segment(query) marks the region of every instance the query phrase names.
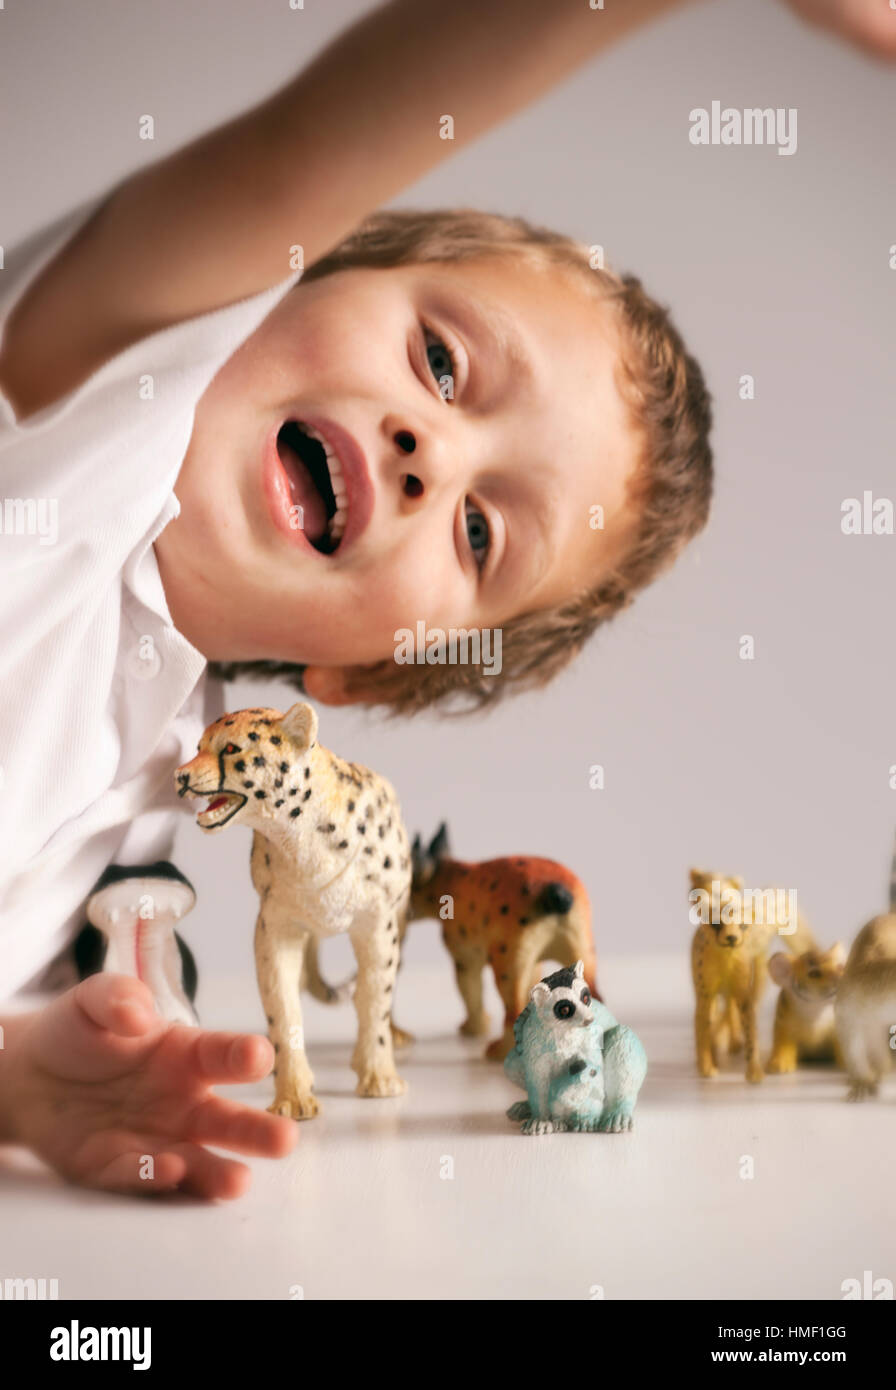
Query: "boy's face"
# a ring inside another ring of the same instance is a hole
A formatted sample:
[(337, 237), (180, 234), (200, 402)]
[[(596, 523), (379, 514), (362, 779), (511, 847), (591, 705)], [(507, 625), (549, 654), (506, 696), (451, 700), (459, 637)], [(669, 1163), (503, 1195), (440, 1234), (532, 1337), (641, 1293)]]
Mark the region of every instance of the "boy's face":
[[(461, 263), (350, 270), (298, 285), (226, 363), (198, 402), (192, 436), (176, 488), (182, 511), (154, 544), (174, 623), (211, 660), (279, 659), (307, 664), (306, 685), (320, 699), (339, 700), (342, 668), (392, 657), (398, 628), (496, 627), (525, 612), (550, 606), (597, 582), (616, 560), (626, 531), (624, 495), (638, 447), (613, 379), (619, 344), (609, 312), (558, 274), (495, 259)], [(319, 451), (284, 425), (291, 421), (315, 425), (342, 461), (328, 470)], [(333, 503), (343, 537), (333, 549)], [(604, 529), (594, 526), (594, 506), (603, 507)]]

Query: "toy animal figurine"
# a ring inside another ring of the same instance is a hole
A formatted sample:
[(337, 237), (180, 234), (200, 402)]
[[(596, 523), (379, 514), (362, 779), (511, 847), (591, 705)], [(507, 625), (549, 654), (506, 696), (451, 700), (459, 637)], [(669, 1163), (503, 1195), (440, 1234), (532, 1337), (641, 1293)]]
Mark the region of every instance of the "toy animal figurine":
[(73, 943), (73, 955), (78, 976), (82, 979), (102, 971), (126, 974), (143, 981), (152, 993), (157, 1013), (166, 1020), (194, 1027), (198, 1024), (194, 1003), (198, 979), (195, 960), (186, 944), (174, 927), (195, 905), (195, 891), (184, 875), (168, 860), (140, 866), (109, 865), (96, 883), (86, 905), (87, 922)]
[(834, 1001), (843, 973), (846, 952), (840, 942), (826, 952), (811, 950), (794, 957), (778, 952), (768, 960), (769, 974), (780, 987), (775, 1016), (772, 1053), (767, 1064), (768, 1073), (785, 1073), (794, 1071), (800, 1063), (839, 1063), (835, 1024)]
[(211, 833), (238, 822), (252, 827), (251, 877), (261, 900), (254, 939), (259, 988), (276, 1055), (273, 1112), (304, 1120), (318, 1113), (311, 1070), (305, 1053), (299, 987), (307, 944), (313, 938), (348, 932), (359, 967), (354, 995), (359, 1035), (352, 1059), (359, 1096), (394, 1097), (407, 1090), (395, 1068), (391, 1022), (392, 994), (410, 893), (411, 865), (407, 838), (393, 787), (374, 772), (338, 757), (317, 743), (318, 719), (310, 704), (299, 702), (285, 714), (273, 709), (253, 709), (223, 716), (203, 732), (197, 756), (175, 771), (179, 795), (209, 797), (208, 807), (197, 815), (198, 826)]
[(468, 863), (450, 858), (447, 827), (442, 824), (426, 850), (417, 835), (412, 848), (413, 875), (411, 919), (433, 916), (441, 919), (443, 940), (454, 961), (457, 983), (468, 1015), (459, 1029), (466, 1036), (482, 1036), (489, 1031), (489, 1020), (483, 1009), (482, 973), (487, 963), (491, 967), (505, 1010), (504, 1034), (487, 1045), (486, 1057), (501, 1060), (514, 1045), (514, 1021), (523, 1010), (541, 961), (554, 960), (565, 966), (582, 959), (590, 993), (599, 1000), (589, 901), (583, 885), (569, 869), (551, 860), (527, 856)]
[(891, 1067), (896, 1036), (896, 852), (891, 869), (889, 912), (873, 918), (861, 929), (851, 947), (835, 1002), (836, 1027), (843, 1060), (849, 1079), (848, 1100), (859, 1101), (877, 1094), (879, 1084)]
[[(801, 916), (792, 921), (781, 911), (772, 922), (757, 922), (753, 896), (747, 904), (743, 878), (690, 870), (692, 914), (698, 898), (724, 904), (717, 922), (700, 920), (692, 942), (691, 961), (696, 1000), (695, 1024), (697, 1067), (701, 1078), (715, 1077), (722, 1052), (745, 1049), (746, 1079), (754, 1084), (762, 1081), (764, 1075), (760, 1053), (756, 1010), (767, 980), (766, 958), (769, 946), (778, 933), (789, 950), (795, 954), (814, 948), (815, 943)], [(775, 890), (765, 890), (766, 895), (775, 894)]]
[(522, 1121), (521, 1133), (540, 1135), (563, 1130), (621, 1132), (632, 1128), (634, 1107), (647, 1070), (646, 1054), (638, 1036), (628, 1027), (620, 1025), (605, 1006), (594, 1000), (585, 977), (582, 961), (551, 974), (531, 988), (530, 1000), (514, 1024), (515, 1044), (503, 1063), (508, 1079), (527, 1092), (527, 1100), (509, 1107), (507, 1118)]

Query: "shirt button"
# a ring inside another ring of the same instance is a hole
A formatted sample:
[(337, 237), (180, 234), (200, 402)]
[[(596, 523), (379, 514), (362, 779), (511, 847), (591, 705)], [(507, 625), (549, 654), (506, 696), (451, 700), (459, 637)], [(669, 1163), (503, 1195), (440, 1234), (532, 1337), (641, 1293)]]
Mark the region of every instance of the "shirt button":
[(141, 635), (135, 642), (128, 652), (126, 665), (129, 675), (136, 679), (144, 681), (154, 678), (161, 671), (162, 662), (155, 639), (150, 635)]

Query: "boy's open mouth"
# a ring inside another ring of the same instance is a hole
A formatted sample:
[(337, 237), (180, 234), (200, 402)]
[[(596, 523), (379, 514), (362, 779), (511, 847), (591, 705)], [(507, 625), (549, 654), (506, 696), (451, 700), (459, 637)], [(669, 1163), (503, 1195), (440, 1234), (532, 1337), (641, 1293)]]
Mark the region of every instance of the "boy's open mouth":
[(310, 426), (297, 420), (288, 420), (281, 426), (277, 438), (277, 451), (288, 481), (293, 505), (299, 509), (297, 523), (308, 541), (322, 554), (331, 554), (337, 550), (345, 530), (348, 513), (348, 499), (341, 461), (328, 443)]
[(246, 803), (246, 797), (240, 794), (232, 793), (215, 793), (211, 798), (205, 810), (198, 813), (196, 819), (198, 825), (202, 828), (215, 828), (224, 824)]

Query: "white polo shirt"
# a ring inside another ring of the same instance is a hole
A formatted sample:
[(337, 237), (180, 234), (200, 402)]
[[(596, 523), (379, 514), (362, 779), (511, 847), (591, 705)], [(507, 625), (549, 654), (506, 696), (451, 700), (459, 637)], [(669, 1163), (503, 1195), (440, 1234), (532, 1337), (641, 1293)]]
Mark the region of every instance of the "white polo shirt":
[[(96, 879), (110, 862), (140, 864), (169, 856), (181, 805), (174, 796), (172, 770), (193, 753), (203, 727), (222, 711), (220, 685), (207, 679), (205, 658), (173, 627), (152, 544), (180, 508), (173, 489), (191, 436), (195, 405), (218, 370), (301, 276), (298, 271), (267, 292), (152, 334), (112, 358), (77, 389), (18, 425), (11, 405), (0, 391), (0, 1000), (29, 985), (85, 923), (84, 904)], [(0, 276), (0, 342), (12, 308), (30, 282), (109, 195), (91, 199), (7, 252)]]

